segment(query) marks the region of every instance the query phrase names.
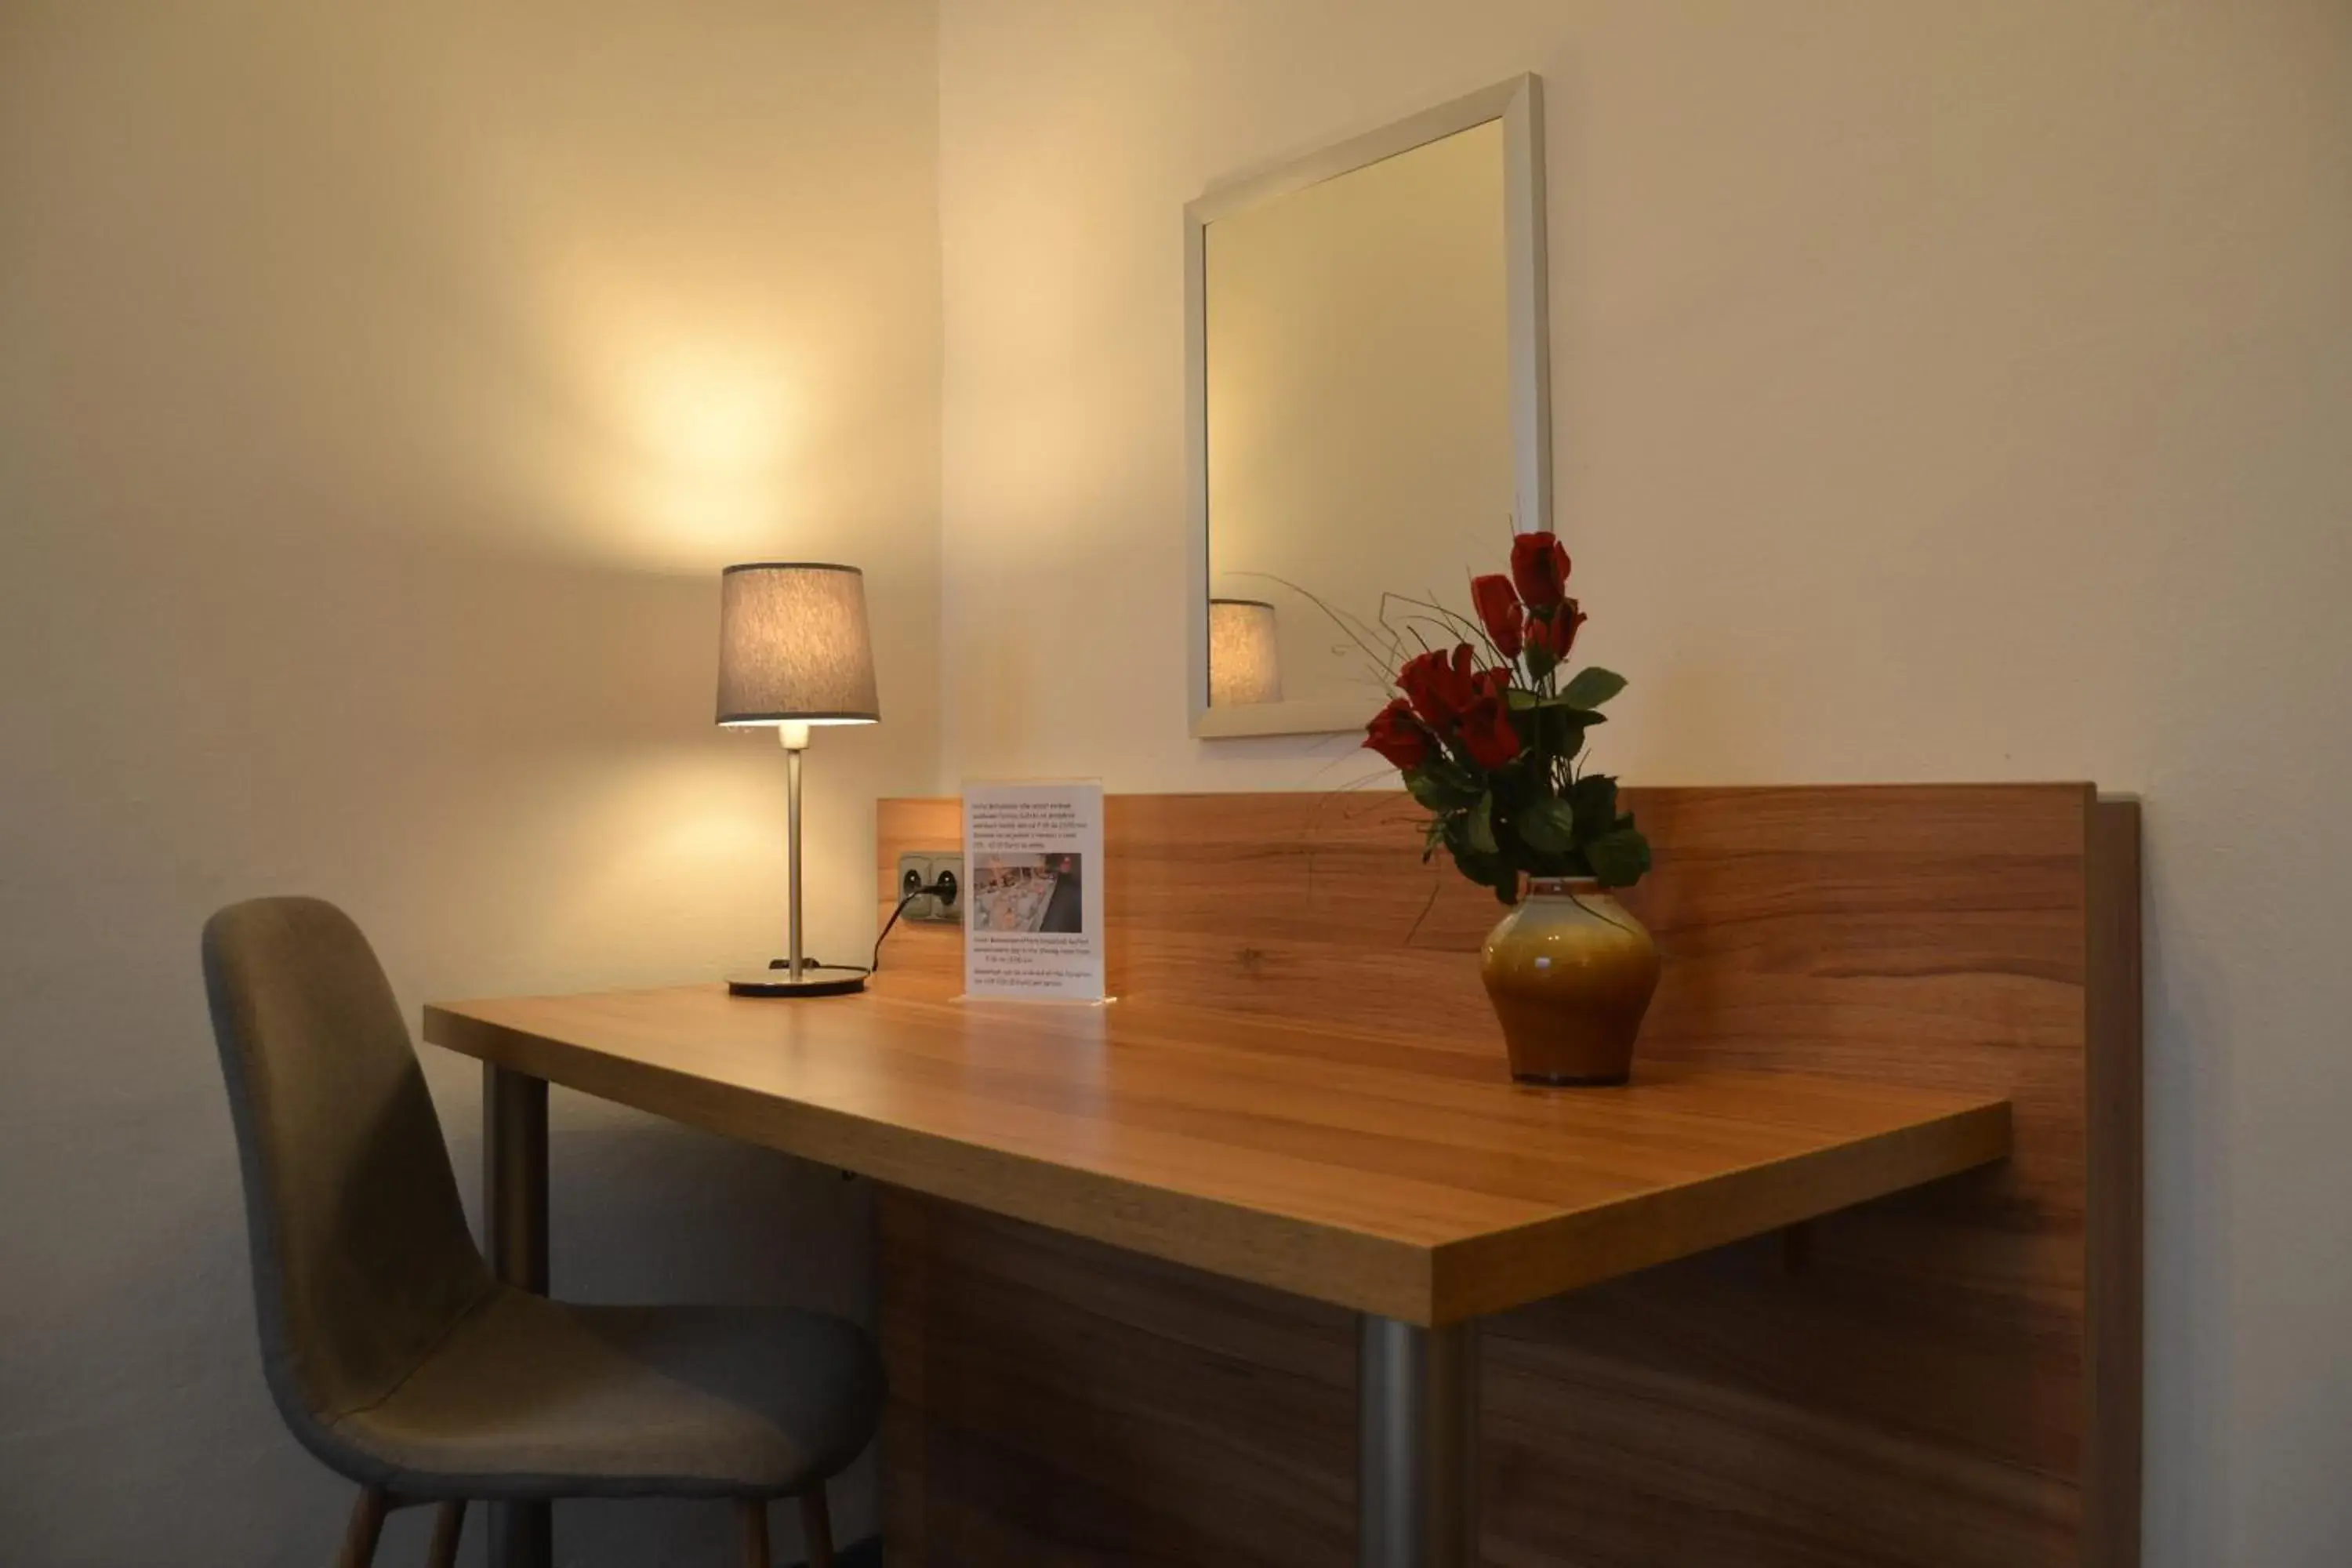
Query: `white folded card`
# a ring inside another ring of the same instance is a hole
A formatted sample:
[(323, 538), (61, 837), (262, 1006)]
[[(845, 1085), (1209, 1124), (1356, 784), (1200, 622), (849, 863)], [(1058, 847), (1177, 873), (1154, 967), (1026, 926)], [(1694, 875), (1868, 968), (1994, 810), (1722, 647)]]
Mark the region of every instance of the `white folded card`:
[(1103, 789), (1098, 783), (966, 783), (963, 792), (963, 843), (966, 871), (965, 994), (973, 997), (1100, 1002), (1106, 998), (1103, 922)]

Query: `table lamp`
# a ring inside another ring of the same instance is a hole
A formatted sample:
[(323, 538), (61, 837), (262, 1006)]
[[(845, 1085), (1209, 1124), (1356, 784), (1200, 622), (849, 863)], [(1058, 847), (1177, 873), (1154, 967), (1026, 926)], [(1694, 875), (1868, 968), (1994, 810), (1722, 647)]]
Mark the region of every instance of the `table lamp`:
[(802, 757), (814, 726), (875, 723), (879, 716), (862, 574), (858, 568), (814, 563), (755, 563), (728, 566), (722, 573), (717, 723), (726, 727), (775, 727), (788, 761), (788, 954), (768, 969), (729, 977), (734, 994), (808, 997), (862, 990), (865, 971), (814, 965), (804, 959), (802, 893)]

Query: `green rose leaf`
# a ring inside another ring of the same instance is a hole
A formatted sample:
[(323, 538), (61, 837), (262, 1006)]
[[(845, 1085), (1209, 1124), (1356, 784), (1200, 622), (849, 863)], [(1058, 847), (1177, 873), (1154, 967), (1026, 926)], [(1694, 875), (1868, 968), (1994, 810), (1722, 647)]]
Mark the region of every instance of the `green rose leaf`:
[(1458, 768), (1441, 760), (1433, 760), (1402, 774), (1406, 788), (1417, 804), (1429, 810), (1441, 814), (1462, 810), (1476, 803), (1481, 795)]
[(1499, 852), (1493, 825), (1493, 795), (1490, 792), (1481, 794), (1475, 805), (1470, 808), (1465, 829), (1465, 844), (1472, 852), (1483, 857), (1494, 857)]
[(1569, 797), (1573, 812), (1578, 841), (1586, 843), (1608, 834), (1620, 826), (1616, 806), (1617, 782), (1613, 777), (1587, 773), (1571, 787)]
[(1598, 667), (1589, 667), (1575, 675), (1560, 691), (1559, 697), (1566, 706), (1584, 710), (1597, 710), (1622, 690), (1628, 683), (1624, 677)]
[(1449, 846), (1454, 863), (1465, 878), (1475, 884), (1494, 889), (1499, 900), (1507, 904), (1515, 901), (1517, 878), (1516, 870), (1498, 857), (1480, 855), (1456, 844)]
[(1530, 848), (1543, 854), (1561, 854), (1573, 847), (1575, 819), (1569, 803), (1547, 795), (1527, 804), (1513, 819), (1519, 837)]
[(1645, 838), (1639, 833), (1629, 828), (1612, 831), (1586, 844), (1582, 848), (1595, 876), (1607, 887), (1630, 887), (1651, 868), (1651, 849)]

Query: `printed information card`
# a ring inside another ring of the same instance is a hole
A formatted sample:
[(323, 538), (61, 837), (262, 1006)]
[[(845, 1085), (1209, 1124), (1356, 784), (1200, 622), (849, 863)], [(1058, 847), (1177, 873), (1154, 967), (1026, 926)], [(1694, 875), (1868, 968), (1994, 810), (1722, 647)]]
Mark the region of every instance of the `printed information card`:
[(1103, 917), (1103, 792), (1099, 783), (991, 784), (967, 782), (963, 794), (963, 843), (966, 869), (965, 991), (970, 997), (1100, 1002), (1107, 998)]

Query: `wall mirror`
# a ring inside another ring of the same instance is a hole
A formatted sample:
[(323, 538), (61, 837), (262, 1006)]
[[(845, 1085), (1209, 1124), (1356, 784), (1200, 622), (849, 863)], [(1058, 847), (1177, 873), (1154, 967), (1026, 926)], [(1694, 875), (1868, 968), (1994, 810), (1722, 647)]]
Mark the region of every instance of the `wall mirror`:
[(1192, 733), (1203, 737), (1328, 732), (1360, 728), (1380, 706), (1381, 674), (1328, 612), (1378, 621), (1384, 592), (1443, 597), (1466, 609), (1465, 574), (1502, 560), (1509, 531), (1550, 528), (1549, 399), (1539, 86), (1527, 75), (1205, 195), (1186, 207), (1188, 372), (1194, 608), (1190, 663)]

